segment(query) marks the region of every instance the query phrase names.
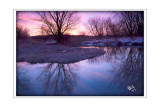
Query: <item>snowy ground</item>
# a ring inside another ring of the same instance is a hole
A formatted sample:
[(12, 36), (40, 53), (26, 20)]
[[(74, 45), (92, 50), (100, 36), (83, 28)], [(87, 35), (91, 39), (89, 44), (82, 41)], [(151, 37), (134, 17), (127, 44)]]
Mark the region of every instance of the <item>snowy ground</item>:
[(121, 38), (117, 39), (117, 42), (116, 40), (112, 38), (113, 39), (107, 39), (97, 40), (95, 39), (91, 41), (85, 41), (81, 43), (82, 45), (87, 46), (143, 46), (144, 40), (144, 38), (142, 37), (135, 37), (132, 39), (128, 37), (129, 38)]
[(70, 63), (77, 62), (82, 60), (91, 58), (105, 54), (105, 52), (103, 50), (94, 48), (85, 48), (73, 47), (58, 45), (51, 45), (39, 44), (23, 43), (19, 43), (17, 47), (17, 62), (24, 62), (35, 63), (56, 62), (65, 64), (66, 63)]

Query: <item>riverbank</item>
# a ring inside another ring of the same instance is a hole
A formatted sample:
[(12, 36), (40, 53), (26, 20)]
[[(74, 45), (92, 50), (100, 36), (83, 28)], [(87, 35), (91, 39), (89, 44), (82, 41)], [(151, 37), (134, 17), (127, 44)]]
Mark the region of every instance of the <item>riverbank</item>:
[[(144, 37), (139, 35), (134, 35), (133, 37), (129, 35), (122, 35), (116, 36), (116, 40), (115, 37), (112, 35), (102, 36), (98, 37), (100, 36), (77, 36), (71, 35), (73, 36), (66, 35), (64, 35), (62, 36), (63, 40), (60, 44), (59, 42), (60, 45), (76, 47), (85, 46), (129, 46), (127, 47), (136, 46), (143, 46), (144, 41)], [(35, 41), (41, 42), (54, 41), (54, 36), (33, 36), (29, 38), (33, 39)]]
[(44, 36), (30, 37), (26, 39), (18, 39), (17, 42), (17, 62), (21, 62), (38, 63), (46, 63), (44, 62), (51, 63), (63, 63), (61, 64), (77, 62), (83, 60), (92, 58), (98, 56), (103, 55), (105, 52), (102, 50), (94, 48), (81, 48), (79, 47), (88, 46), (101, 46), (99, 47), (107, 46), (134, 47), (140, 46), (143, 47), (144, 39), (143, 37), (135, 37), (133, 38), (124, 36), (119, 37), (116, 41), (115, 38), (108, 36), (110, 37), (103, 37), (83, 36), (69, 36), (65, 35), (63, 39), (64, 40), (66, 40), (61, 43), (56, 43), (56, 42), (53, 37), (54, 36)]
[(127, 37), (123, 38), (119, 38), (115, 39), (114, 38), (106, 39), (102, 39), (100, 40), (96, 39), (89, 41), (83, 41), (81, 44), (85, 46), (119, 46), (126, 47), (139, 46), (143, 46), (144, 44), (144, 38), (142, 37), (135, 37), (133, 38)]
[(41, 43), (27, 43), (19, 42), (17, 45), (17, 62), (21, 62), (38, 63), (61, 63), (63, 64), (77, 62), (86, 59), (88, 59), (105, 54), (106, 53), (102, 50), (94, 48), (84, 48), (74, 47), (59, 45), (49, 45)]

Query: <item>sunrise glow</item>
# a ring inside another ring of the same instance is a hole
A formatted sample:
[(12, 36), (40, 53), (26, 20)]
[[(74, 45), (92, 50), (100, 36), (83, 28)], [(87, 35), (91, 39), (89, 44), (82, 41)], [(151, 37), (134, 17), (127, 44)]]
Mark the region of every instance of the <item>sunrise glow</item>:
[[(21, 19), (20, 20), (19, 22), (18, 20), (19, 25), (20, 25), (25, 28), (29, 29), (29, 32), (31, 36), (41, 35), (41, 28), (40, 30), (41, 26), (45, 25), (41, 22), (37, 20), (40, 20), (40, 16), (35, 12), (37, 11), (30, 12), (20, 11), (18, 12), (17, 13), (17, 18)], [(87, 31), (85, 27), (85, 26), (88, 20), (89, 19), (94, 17), (109, 18), (109, 17), (113, 19), (112, 17), (114, 17), (115, 13), (116, 12), (78, 12), (78, 14), (76, 14), (80, 17), (80, 21), (79, 23), (76, 27), (76, 28), (70, 31), (69, 32), (70, 35), (79, 35), (79, 32), (85, 32), (87, 35)]]
[(77, 30), (73, 30), (68, 33), (71, 35), (79, 35), (79, 31), (78, 33)]

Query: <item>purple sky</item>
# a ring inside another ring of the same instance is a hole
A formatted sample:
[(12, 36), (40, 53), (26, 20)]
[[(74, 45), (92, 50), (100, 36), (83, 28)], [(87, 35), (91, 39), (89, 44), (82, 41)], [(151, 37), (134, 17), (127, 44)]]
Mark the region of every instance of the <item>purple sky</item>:
[[(33, 20), (34, 19), (38, 19), (40, 18), (38, 14), (32, 11), (33, 12), (29, 12), (25, 11), (26, 12), (18, 12), (18, 17), (23, 20), (19, 21), (19, 24), (25, 28), (29, 29), (29, 32), (31, 36), (41, 35), (40, 34), (40, 28), (43, 24), (40, 22)], [(114, 20), (115, 20), (115, 18), (116, 12), (100, 12), (96, 11), (98, 12), (88, 11), (88, 12), (86, 11), (82, 11), (84, 12), (79, 12), (76, 14), (80, 17), (80, 21), (79, 23), (76, 27), (76, 28), (69, 32), (72, 33), (70, 34), (76, 35), (80, 33), (81, 32), (87, 32), (84, 25), (86, 24), (89, 18), (98, 17), (105, 18), (109, 18), (109, 17)]]

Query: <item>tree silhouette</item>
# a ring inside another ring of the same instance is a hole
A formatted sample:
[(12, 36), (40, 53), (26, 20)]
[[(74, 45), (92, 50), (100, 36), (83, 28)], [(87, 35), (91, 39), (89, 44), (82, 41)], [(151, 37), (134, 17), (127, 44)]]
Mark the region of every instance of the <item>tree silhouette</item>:
[(86, 27), (90, 34), (94, 35), (95, 36), (101, 36), (105, 35), (104, 30), (104, 20), (102, 18), (94, 17), (95, 18), (91, 18), (89, 19), (87, 25), (86, 23)]
[(62, 40), (62, 35), (66, 32), (74, 28), (77, 24), (79, 20), (79, 18), (76, 14), (77, 12), (61, 11), (50, 11), (46, 12), (37, 12), (38, 14), (41, 18), (41, 20), (40, 21), (44, 23), (48, 28), (52, 34), (52, 35), (56, 35), (56, 38), (58, 42), (61, 42)]
[(143, 20), (144, 16), (144, 15), (142, 11), (125, 11), (123, 12), (119, 12), (121, 13), (121, 17), (122, 21), (126, 28), (129, 34), (129, 35), (138, 34), (143, 34), (144, 22), (143, 23), (144, 19)]
[(22, 39), (26, 38), (30, 36), (29, 31), (29, 29), (25, 28), (19, 24), (21, 23), (19, 22), (23, 21), (23, 19), (19, 17), (19, 12), (17, 12), (16, 15), (16, 35), (18, 39), (21, 38)]

